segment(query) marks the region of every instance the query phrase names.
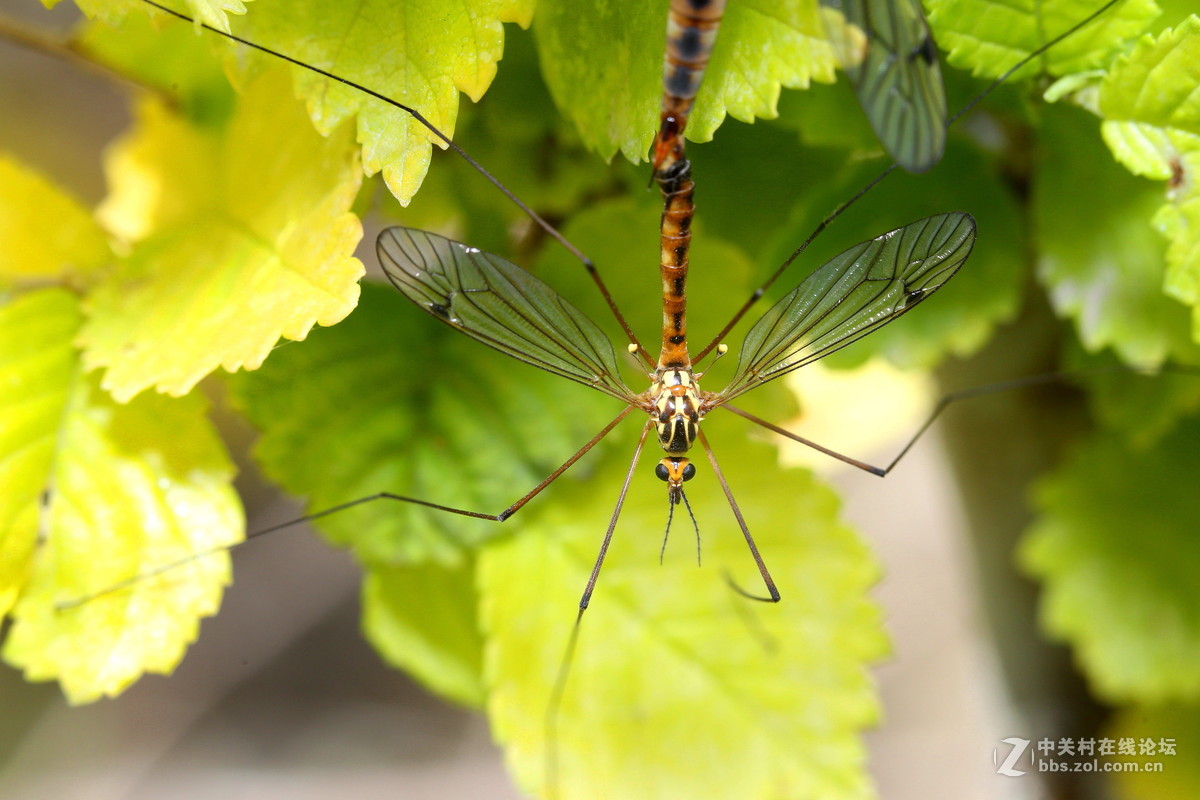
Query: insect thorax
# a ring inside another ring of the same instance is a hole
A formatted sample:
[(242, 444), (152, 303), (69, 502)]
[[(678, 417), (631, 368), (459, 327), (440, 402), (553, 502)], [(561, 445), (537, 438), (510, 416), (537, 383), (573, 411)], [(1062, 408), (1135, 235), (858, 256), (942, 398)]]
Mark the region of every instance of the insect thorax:
[(649, 392), (652, 401), (651, 414), (653, 418), (660, 444), (668, 454), (684, 454), (691, 448), (696, 437), (700, 418), (700, 390), (690, 369), (668, 369), (657, 374)]

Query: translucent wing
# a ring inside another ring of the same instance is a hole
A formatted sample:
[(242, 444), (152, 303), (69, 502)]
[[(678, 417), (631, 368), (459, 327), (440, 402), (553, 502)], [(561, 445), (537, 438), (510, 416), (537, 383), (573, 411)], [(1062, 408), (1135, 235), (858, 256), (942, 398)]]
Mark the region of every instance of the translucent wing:
[(754, 387), (817, 360), (891, 322), (917, 305), (951, 278), (968, 257), (975, 239), (975, 222), (968, 214), (956, 212), (923, 219), (859, 244), (824, 264), (772, 307), (750, 329), (743, 343), (735, 376), (711, 405), (718, 405)]
[(872, 126), (887, 151), (900, 166), (912, 172), (924, 172), (940, 160), (945, 144), (946, 102), (936, 49), (919, 0), (821, 0), (823, 18), (838, 62), (851, 81)]
[(401, 293), (436, 318), (479, 341), (524, 362), (628, 401), (633, 395), (620, 379), (614, 348), (598, 326), (546, 284), (505, 259), (431, 233), (400, 227), (384, 229), (377, 241), (377, 253), (387, 277)]

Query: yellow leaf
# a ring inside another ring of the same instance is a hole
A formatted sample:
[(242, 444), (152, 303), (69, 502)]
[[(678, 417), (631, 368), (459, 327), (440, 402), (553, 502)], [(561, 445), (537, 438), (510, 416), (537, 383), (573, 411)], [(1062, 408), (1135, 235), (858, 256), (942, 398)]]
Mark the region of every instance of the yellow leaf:
[(0, 617), (8, 613), (26, 579), (38, 532), (38, 506), (55, 452), (57, 432), (76, 365), (76, 355), (70, 343), (81, 321), (74, 298), (63, 290), (42, 290), (28, 295), (0, 309), (0, 419)]
[(185, 227), (191, 214), (199, 209), (218, 208), (220, 203), (216, 182), (211, 179), (220, 155), (220, 145), (208, 132), (192, 125), (162, 104), (148, 97), (142, 99), (136, 110), (138, 126), (136, 133), (122, 141), (106, 155), (104, 166), (110, 189), (109, 194), (96, 210), (97, 217), (105, 228), (124, 242), (141, 242), (158, 231)]
[[(247, 11), (241, 0), (187, 0), (186, 7), (197, 20), (197, 26), (201, 22), (224, 31), (229, 32), (227, 14), (243, 15)], [(147, 4), (129, 0), (76, 0), (77, 5), (90, 18), (99, 18), (110, 24), (119, 24), (131, 8), (141, 7), (144, 11)], [(43, 0), (48, 5), (54, 4), (49, 0)]]
[(226, 14), (242, 15), (246, 13), (246, 9), (241, 0), (189, 0), (189, 4), (193, 10), (198, 21), (203, 22), (212, 26), (228, 32), (229, 26)]
[(258, 367), (280, 337), (302, 340), (314, 324), (331, 325), (343, 319), (356, 305), (363, 265), (351, 255), (362, 234), (360, 221), (349, 211), (362, 179), (348, 128), (342, 127), (326, 138), (314, 133), (279, 72), (255, 82), (247, 91), (219, 139), (191, 129), (148, 99), (140, 105), (138, 133), (115, 149), (108, 165), (114, 193), (101, 212), (110, 226), (138, 242), (112, 275), (88, 298), (88, 320), (80, 336), (86, 368), (107, 367), (103, 387), (123, 402), (149, 386), (180, 396), (218, 366), (230, 370)]
[[(665, 493), (643, 465), (638, 469), (587, 612), (578, 630), (578, 642), (560, 700), (553, 699), (576, 605), (594, 562), (608, 511), (627, 465), (613, 457), (588, 482), (555, 486), (556, 504), (525, 520), (521, 535), (493, 543), (481, 552), (479, 576), (489, 715), (495, 736), (520, 784), (535, 797), (580, 798), (868, 798), (871, 793), (862, 771), (863, 751), (858, 732), (876, 719), (877, 707), (866, 665), (887, 651), (878, 611), (864, 595), (879, 573), (863, 544), (837, 519), (837, 504), (831, 492), (802, 471), (744, 470), (741, 465), (768, 465), (773, 455), (767, 446), (728, 436), (713, 436), (737, 497), (784, 598), (780, 604), (756, 603), (735, 593), (721, 577), (726, 574), (751, 591), (765, 592), (719, 486), (706, 468), (687, 487), (703, 543), (701, 567), (689, 519), (681, 505), (664, 552)], [(708, 431), (737, 431), (736, 425), (707, 420)]]
[[(149, 394), (121, 407), (100, 390), (94, 377), (81, 375), (69, 345), (72, 329), (79, 316), (73, 297), (53, 289), (23, 298), (0, 313), (0, 341), (16, 342), (5, 349), (0, 376), (30, 392), (5, 408), (3, 433), (8, 440), (23, 438), (31, 444), (25, 453), (2, 447), (10, 454), (0, 467), (6, 473), (2, 496), (4, 573), (8, 598), (19, 593), (3, 657), (33, 680), (57, 679), (70, 700), (79, 703), (118, 693), (144, 672), (171, 672), (198, 631), (200, 617), (214, 614), (229, 576), (228, 555), (223, 551), (200, 558), (191, 557), (239, 541), (243, 527), (239, 505), (231, 486), (234, 469), (205, 413), (205, 402), (197, 395), (177, 400)], [(70, 608), (60, 607), (181, 560), (186, 563)]]
[(6, 255), (0, 262), (0, 276), (21, 280), (59, 278), (90, 274), (113, 258), (104, 232), (81, 204), (42, 176), (10, 158), (0, 155), (0, 251)]

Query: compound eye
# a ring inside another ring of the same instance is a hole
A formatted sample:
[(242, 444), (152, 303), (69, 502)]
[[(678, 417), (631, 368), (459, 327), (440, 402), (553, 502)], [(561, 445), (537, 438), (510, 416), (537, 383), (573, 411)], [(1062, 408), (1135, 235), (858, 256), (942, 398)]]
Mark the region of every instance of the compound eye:
[(696, 473), (696, 469), (694, 464), (689, 463), (684, 466), (682, 473), (682, 481), (688, 481), (692, 479)]
[(655, 468), (655, 474), (657, 478), (665, 482), (669, 479), (669, 471), (667, 467), (660, 462)]

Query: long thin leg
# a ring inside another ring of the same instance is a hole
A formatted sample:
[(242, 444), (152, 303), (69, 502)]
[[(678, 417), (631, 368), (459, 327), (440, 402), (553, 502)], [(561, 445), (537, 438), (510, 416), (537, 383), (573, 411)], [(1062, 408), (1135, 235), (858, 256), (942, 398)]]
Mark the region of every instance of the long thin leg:
[(653, 424), (653, 420), (648, 420), (643, 429), (623, 483), (599, 552), (583, 594), (580, 601), (579, 606), (581, 612), (587, 608), (594, 590), (599, 574), (609, 546), (637, 464), (647, 435)]
[(926, 419), (902, 447), (895, 457), (885, 466), (872, 465), (830, 449), (778, 426), (744, 410), (728, 404), (719, 406), (773, 432), (814, 449), (824, 454), (869, 473), (882, 477), (888, 475), (908, 453), (946, 408), (959, 401), (973, 399), (1018, 389), (1063, 382), (1073, 378), (1112, 373), (1159, 374), (1165, 373), (1200, 374), (1200, 368), (1177, 367), (1170, 369), (1143, 369), (1128, 367), (1110, 367), (1104, 368), (1039, 374), (957, 391), (944, 395), (936, 404)]
[(589, 604), (604, 560), (647, 436), (653, 424), (653, 420), (648, 420), (639, 439), (620, 491), (596, 560), (578, 607), (577, 615), (552, 688), (545, 718), (545, 732), (547, 744), (547, 756), (545, 764), (545, 785), (548, 798), (558, 798), (558, 767), (557, 728), (558, 716), (578, 641), (583, 616)]
[(551, 800), (556, 800), (559, 796), (559, 756), (557, 743), (558, 729), (558, 720), (561, 704), (577, 645), (581, 627), (581, 622), (585, 609), (580, 607), (570, 634), (548, 702), (544, 725), (547, 752), (544, 768), (545, 795)]
[[(897, 164), (893, 163), (849, 199), (839, 205), (823, 219), (804, 241), (751, 295), (737, 311), (732, 318), (705, 347), (700, 350), (694, 359), (698, 361), (724, 340), (740, 320), (782, 274), (834, 220), (896, 170)], [(1030, 53), (1015, 64), (948, 119), (946, 125), (948, 129), (1015, 73), (1029, 63), (1040, 57), (1051, 48), (1073, 35), (1096, 19), (1120, 0), (1110, 0), (1066, 31), (1053, 38)]]
[(495, 514), (456, 508), (388, 492), (382, 492), (359, 498), (250, 533), (241, 541), (231, 545), (211, 548), (161, 565), (151, 570), (119, 582), (99, 591), (58, 604), (59, 611), (75, 608), (96, 599), (123, 590), (203, 557), (237, 549), (258, 537), (303, 523), (310, 522), (355, 507), (379, 500), (391, 500), (422, 506), (436, 510), (487, 521), (503, 522), (514, 515), (596, 445), (637, 407), (628, 405), (608, 424), (561, 465), (532, 489), (502, 511)]
[(739, 408), (727, 404), (722, 407), (766, 429), (811, 448), (851, 466), (880, 477), (888, 475), (907, 454), (915, 444), (928, 430), (936, 419), (949, 405), (960, 400), (990, 395), (1016, 388), (1049, 383), (1053, 379), (1062, 379), (1062, 374), (1052, 375), (1042, 375), (950, 393), (940, 399), (926, 419), (895, 456), (886, 466), (881, 467), (864, 462), (821, 445)]
[[(745, 538), (747, 544), (770, 596), (769, 601), (774, 602), (779, 602), (781, 596), (759, 552), (738, 505), (733, 496), (727, 481), (722, 472), (702, 428), (699, 432), (699, 438), (716, 476)], [(769, 599), (746, 595), (755, 599)]]
[(1102, 15), (1122, 0), (1109, 0), (1079, 22), (1041, 46), (1000, 75), (982, 92), (970, 100), (958, 111), (947, 120), (947, 128), (969, 112), (980, 102), (1027, 64), (1046, 53), (1050, 48), (1070, 37)]
[[(654, 364), (647, 350), (643, 347), (624, 317), (592, 261), (553, 226), (519, 198), (498, 179), (431, 123), (416, 109), (348, 79), (343, 78), (280, 52), (199, 22), (199, 27), (248, 47), (268, 54), (366, 94), (406, 113), (464, 160), (502, 193), (536, 224), (580, 261), (592, 279), (631, 344), (636, 346), (638, 355), (648, 364)], [(151, 0), (141, 1), (179, 19), (198, 24), (193, 18)]]
[[(787, 438), (805, 445), (824, 454), (862, 470), (883, 477), (891, 467), (886, 469), (871, 465), (835, 451), (799, 435), (791, 432), (746, 411), (731, 405), (726, 404), (721, 407), (758, 425)], [(921, 435), (928, 426), (932, 420), (929, 420), (921, 429), (917, 436)]]

